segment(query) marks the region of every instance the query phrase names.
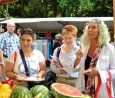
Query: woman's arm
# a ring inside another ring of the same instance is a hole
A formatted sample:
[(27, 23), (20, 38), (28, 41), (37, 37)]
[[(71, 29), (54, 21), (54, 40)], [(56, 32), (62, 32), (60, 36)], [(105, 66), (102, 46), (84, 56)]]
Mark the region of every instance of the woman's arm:
[(83, 51), (81, 45), (80, 48), (76, 53), (76, 58), (74, 64), (74, 68), (76, 68), (80, 61), (83, 55)]
[(40, 71), (37, 76), (37, 78), (41, 78), (45, 76), (46, 72), (46, 65), (45, 61), (44, 61), (40, 63)]
[(3, 54), (2, 50), (0, 48), (0, 65), (4, 65), (4, 61)]
[(6, 61), (5, 69), (5, 73), (7, 77), (14, 79), (16, 79), (17, 74), (14, 72), (13, 73), (14, 64), (10, 62)]

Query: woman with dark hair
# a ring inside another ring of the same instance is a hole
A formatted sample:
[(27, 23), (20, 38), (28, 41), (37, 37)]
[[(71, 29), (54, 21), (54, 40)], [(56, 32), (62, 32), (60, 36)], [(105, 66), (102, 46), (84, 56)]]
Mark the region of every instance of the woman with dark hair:
[[(25, 70), (24, 64), (21, 57), (23, 53), (25, 60), (25, 61), (27, 65), (27, 67), (29, 71), (29, 78), (35, 79), (44, 77), (46, 72), (46, 68), (45, 59), (42, 53), (38, 50), (33, 50), (32, 46), (34, 42), (34, 34), (32, 30), (33, 29), (27, 28), (23, 30), (22, 30), (20, 38), (20, 41), (21, 49), (17, 51), (10, 54), (6, 62), (5, 69), (6, 76), (13, 79), (14, 80), (14, 84), (22, 85), (28, 87), (27, 81), (24, 81), (28, 79), (27, 74), (27, 72)], [(14, 62), (14, 58), (16, 57), (16, 59)], [(15, 55), (16, 54), (18, 55)]]

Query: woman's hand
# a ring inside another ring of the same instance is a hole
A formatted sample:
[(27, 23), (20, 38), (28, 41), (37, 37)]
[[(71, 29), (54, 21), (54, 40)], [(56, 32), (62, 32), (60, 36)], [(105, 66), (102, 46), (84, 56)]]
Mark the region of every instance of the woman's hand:
[(59, 68), (60, 73), (62, 74), (67, 73), (67, 70), (64, 68)]
[(99, 75), (98, 69), (97, 71), (95, 68), (91, 67), (89, 68), (93, 71), (90, 72), (84, 73), (90, 77), (94, 77)]
[(77, 59), (79, 59), (80, 60), (83, 55), (83, 52), (81, 44), (80, 47), (78, 51), (77, 50), (76, 55)]
[(27, 78), (27, 76), (22, 77), (18, 75), (16, 75), (15, 78), (15, 80), (18, 80), (16, 81), (21, 82)]
[(80, 44), (80, 48), (76, 53), (76, 58), (74, 64), (74, 68), (76, 68), (76, 67), (79, 63), (83, 55), (83, 53), (81, 45)]
[(41, 78), (44, 77), (40, 74), (38, 74), (36, 78)]

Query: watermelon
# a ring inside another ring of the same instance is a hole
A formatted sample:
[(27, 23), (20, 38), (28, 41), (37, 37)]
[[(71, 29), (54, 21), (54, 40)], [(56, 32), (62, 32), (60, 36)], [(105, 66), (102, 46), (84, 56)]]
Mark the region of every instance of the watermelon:
[(91, 98), (89, 95), (85, 94), (83, 94), (83, 98)]
[(33, 98), (31, 92), (25, 87), (23, 87), (19, 86), (21, 87), (16, 87), (12, 92), (10, 98)]
[(37, 94), (34, 98), (54, 98), (54, 97), (50, 91), (43, 91), (45, 92), (41, 92)]
[(84, 98), (82, 93), (77, 89), (76, 88), (66, 84), (58, 83), (53, 83), (51, 86), (51, 91), (55, 98)]
[(49, 92), (48, 88), (42, 85), (37, 85), (35, 86), (30, 89), (30, 93), (31, 92), (33, 97), (35, 97), (37, 94), (45, 91), (45, 92)]

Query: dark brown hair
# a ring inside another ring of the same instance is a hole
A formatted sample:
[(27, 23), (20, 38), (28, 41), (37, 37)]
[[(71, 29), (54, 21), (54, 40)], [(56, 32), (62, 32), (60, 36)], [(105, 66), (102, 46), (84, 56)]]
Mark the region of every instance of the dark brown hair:
[(34, 34), (32, 29), (30, 28), (26, 28), (24, 29), (23, 29), (21, 33), (21, 37), (20, 38), (25, 34), (29, 35), (33, 38), (31, 39), (34, 40)]

